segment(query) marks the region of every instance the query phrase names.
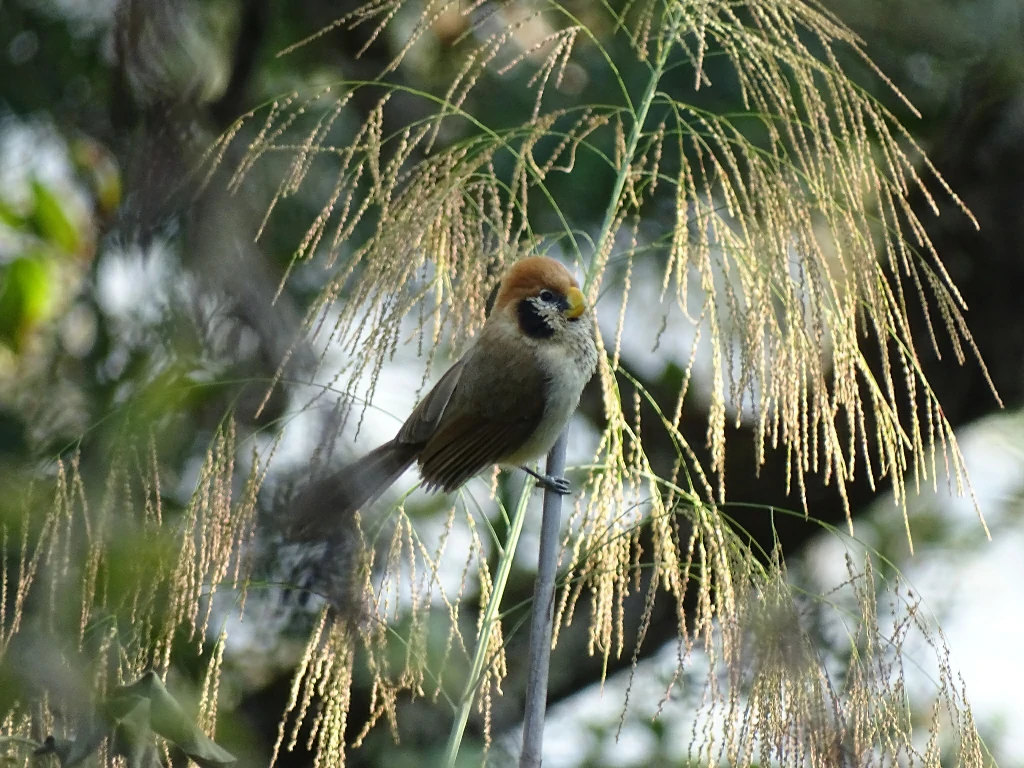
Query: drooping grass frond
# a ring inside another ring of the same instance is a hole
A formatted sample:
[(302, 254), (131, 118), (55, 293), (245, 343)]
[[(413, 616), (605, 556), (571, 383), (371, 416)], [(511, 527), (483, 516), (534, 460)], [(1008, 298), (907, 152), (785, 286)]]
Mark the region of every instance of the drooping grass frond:
[[(732, 639), (716, 629), (703, 650), (709, 655), (734, 654), (729, 674), (709, 675), (699, 695), (686, 698), (697, 708), (687, 714), (693, 723), (689, 760), (747, 766), (767, 763), (823, 765), (937, 765), (941, 751), (950, 750), (964, 764), (982, 764), (982, 745), (974, 729), (962, 682), (950, 664), (948, 646), (918, 601), (911, 599), (902, 583), (887, 585), (882, 606), (892, 616), (879, 615), (879, 580), (868, 557), (860, 570), (848, 559), (849, 577), (844, 594), (849, 599), (847, 661), (828, 664), (822, 650), (800, 631), (801, 619), (788, 584), (770, 576), (759, 584), (749, 583), (740, 607), (748, 632)], [(912, 646), (928, 650), (915, 658), (919, 668), (909, 665), (904, 655)], [(916, 696), (920, 719), (907, 707), (910, 696)], [(922, 669), (927, 670), (929, 693), (919, 683)], [(693, 650), (681, 641), (680, 658), (686, 658)], [(919, 719), (924, 739), (914, 727)]]
[[(218, 430), (200, 471), (197, 490), (184, 510), (166, 510), (156, 433), (144, 441), (129, 438), (112, 452), (103, 486), (88, 488), (78, 452), (55, 464), (55, 495), (45, 500), (39, 488), (26, 494), (22, 515), (3, 517), (4, 604), (14, 610), (4, 613), (0, 664), (20, 669), (23, 695), (38, 694), (44, 721), (30, 718), (6, 731), (37, 742), (50, 733), (58, 739), (89, 742), (89, 724), (102, 716), (101, 702), (118, 687), (143, 679), (148, 671), (167, 676), (173, 651), (191, 634), (201, 655), (209, 632), (214, 594), (220, 586), (238, 587), (248, 576), (238, 560), (252, 534), (256, 489), (262, 474), (254, 463), (240, 497), (235, 492), (235, 427), (229, 418)], [(227, 637), (222, 630), (213, 634), (199, 701), (199, 727), (211, 734), (216, 726), (219, 684)], [(100, 748), (102, 762), (115, 759), (114, 747), (95, 744), (87, 752)], [(13, 595), (7, 592), (10, 573), (17, 574)]]
[[(227, 187), (235, 192), (254, 179), (258, 164), (285, 161), (258, 236), (290, 200), (316, 198), (320, 209), (306, 225), (278, 294), (297, 272), (316, 275), (323, 287), (304, 317), (307, 340), (344, 359), (319, 392), (369, 404), (398, 345), (414, 338), (428, 366), (446, 347), (463, 348), (485, 320), (487, 298), (505, 268), (526, 250), (558, 250), (576, 263), (589, 298), (601, 311), (599, 381), (606, 422), (564, 539), (564, 584), (556, 605), (557, 628), (589, 620), (588, 652), (605, 661), (638, 654), (659, 601), (668, 601), (677, 618), (681, 669), (701, 654), (708, 671), (694, 726), (693, 760), (798, 765), (940, 763), (939, 747), (920, 749), (901, 703), (903, 638), (925, 628), (912, 609), (887, 644), (880, 643), (872, 573), (853, 574), (857, 620), (845, 682), (839, 685), (806, 639), (778, 552), (754, 552), (727, 515), (726, 436), (729, 420), (755, 424), (758, 463), (782, 451), (794, 500), (807, 513), (806, 478), (816, 472), (843, 491), (859, 471), (873, 483), (890, 482), (897, 502), (943, 467), (959, 487), (965, 475), (955, 437), (921, 370), (918, 306), (937, 355), (948, 342), (958, 363), (973, 349), (960, 299), (928, 239), (918, 210), (935, 186), (953, 195), (891, 113), (843, 71), (849, 56), (871, 65), (854, 34), (816, 5), (793, 0), (628, 3), (620, 15), (604, 4), (578, 17), (559, 2), (531, 3), (466, 4), (469, 29), (451, 53), (461, 57), (440, 97), (381, 80), (337, 84), (283, 97), (239, 120), (206, 155), (211, 167), (227, 163), (229, 144), (247, 142)], [(41, 593), (52, 626), (62, 600), (82, 598), (75, 625), (79, 645), (103, 648), (89, 677), (97, 695), (152, 668), (166, 676), (183, 637), (207, 654), (198, 721), (212, 732), (227, 641), (213, 602), (219, 589), (248, 586), (242, 557), (252, 539), (257, 495), (268, 471), (266, 455), (243, 470), (233, 421), (218, 426), (187, 503), (171, 516), (165, 506), (156, 440), (111, 459), (103, 495), (94, 500), (75, 459), (57, 466), (54, 503), (35, 518), (3, 519), (0, 660), (19, 631), (29, 594)], [(299, 662), (272, 756), (297, 746), (304, 729), (317, 766), (344, 765), (345, 751), (383, 723), (397, 736), (400, 702), (428, 698), (453, 710), (462, 727), (475, 710), (487, 748), (494, 705), (511, 668), (502, 603), (527, 500), (524, 496), (493, 568), (491, 540), (472, 511), (451, 510), (436, 540), (401, 507), (385, 522), (356, 523), (365, 558), (356, 571), (366, 611), (345, 622), (328, 605), (319, 611)], [(659, 269), (661, 299), (693, 322), (644, 337), (693, 333), (680, 391), (666, 402), (653, 397), (626, 367), (636, 265), (648, 258)], [(400, 18), (407, 32), (390, 73), (453, 2), (371, 1), (337, 23), (374, 25), (371, 40), (392, 32)], [(973, 768), (982, 762), (969, 709), (940, 638), (927, 634), (940, 660), (932, 733), (953, 722), (957, 759)], [(526, 93), (529, 117), (511, 125), (487, 118), (482, 90), (510, 81)], [(708, 390), (707, 466), (682, 432), (682, 415), (698, 385)], [(612, 89), (574, 101), (561, 88), (576, 61), (587, 61)], [(368, 715), (347, 744), (352, 690), (361, 663), (371, 676)], [(647, 438), (656, 429), (668, 434), (675, 452), (672, 476), (658, 476)], [(570, 214), (573, 195), (584, 186), (608, 188), (601, 215)], [(393, 125), (397, 92), (429, 104), (430, 115)], [(636, 647), (626, 645), (627, 599), (643, 597)], [(701, 96), (724, 85), (734, 103), (712, 110)], [(27, 733), (31, 723), (12, 714), (3, 721), (4, 733)], [(446, 560), (461, 568), (454, 590), (442, 585)], [(145, 557), (117, 558), (116, 548), (145, 543)], [(616, 287), (622, 304), (608, 313), (600, 301)], [(452, 553), (447, 537), (465, 532), (465, 553)], [(111, 537), (115, 518), (138, 538)], [(698, 384), (697, 360), (708, 361), (709, 381)], [(623, 380), (633, 382), (633, 401), (623, 403)], [(356, 93), (374, 104), (357, 116)], [(8, 564), (17, 559), (17, 583), (8, 583)], [(654, 409), (656, 421), (641, 421), (641, 407)]]
[[(498, 132), (468, 112), (466, 100), (500, 50), (514, 47), (521, 18), (484, 38), (430, 119), (383, 136), (388, 93), (345, 144), (332, 144), (330, 128), (351, 98), (351, 88), (327, 107), (328, 90), (305, 100), (297, 94), (272, 105), (236, 176), (236, 186), (259, 158), (269, 152), (293, 155), (275, 200), (297, 193), (316, 157), (337, 164), (335, 188), (295, 253), (298, 262), (321, 252), (333, 274), (307, 318), (314, 335), (347, 351), (356, 362), (337, 375), (351, 382), (368, 373), (373, 383), (400, 340), (402, 318), (416, 314), (416, 328), (429, 353), (445, 339), (461, 346), (483, 319), (483, 300), (512, 255), (535, 241), (529, 212), (532, 198), (548, 197), (551, 174), (572, 172), (579, 147), (599, 152), (602, 125), (613, 127), (610, 165), (620, 179), (594, 254), (584, 252), (571, 228), (550, 234), (577, 250), (595, 298), (618, 228), (669, 188), (674, 189), (675, 224), (666, 235), (662, 291), (707, 325), (713, 370), (708, 436), (718, 501), (725, 497), (725, 427), (730, 410), (754, 407), (760, 449), (779, 446), (790, 455), (789, 476), (804, 503), (805, 474), (816, 471), (843, 489), (857, 471), (890, 481), (898, 504), (906, 499), (907, 482), (934, 481), (937, 451), (960, 488), (964, 474), (958, 446), (922, 376), (910, 325), (911, 303), (935, 303), (959, 362), (972, 344), (962, 317), (962, 303), (933, 251), (917, 213), (907, 202), (912, 192), (932, 200), (917, 165), (924, 157), (888, 111), (846, 76), (838, 59), (838, 48), (862, 57), (856, 37), (818, 9), (788, 0), (735, 9), (729, 5), (646, 4), (643, 18), (659, 24), (637, 44), (653, 70), (642, 101), (619, 107), (540, 111), (544, 85), (583, 35), (599, 46), (588, 29), (571, 25), (510, 56), (500, 71), (516, 71), (535, 51), (549, 51), (530, 81), (537, 92), (537, 109), (526, 124)], [(662, 79), (689, 60), (699, 86), (709, 77), (702, 67), (710, 50), (729, 59), (739, 92), (738, 112), (713, 114), (662, 89)], [(435, 148), (436, 132), (457, 122), (467, 138)], [(539, 5), (534, 14), (565, 22), (560, 8)], [(698, 311), (691, 311), (693, 279), (703, 297)], [(371, 236), (353, 243), (356, 228), (369, 225)], [(735, 337), (739, 360), (726, 351)], [(561, 139), (552, 151), (546, 136)]]
[[(260, 126), (233, 181), (237, 188), (263, 156), (285, 154), (291, 162), (270, 208), (300, 191), (313, 163), (330, 164), (337, 181), (295, 253), (295, 264), (315, 260), (328, 270), (325, 288), (306, 316), (310, 334), (348, 356), (334, 380), (349, 397), (360, 379), (370, 378), (369, 395), (404, 334), (416, 335), (429, 362), (443, 342), (461, 347), (484, 320), (484, 300), (511, 258), (545, 240), (559, 244), (583, 269), (589, 299), (599, 298), (614, 252), (629, 238), (628, 264), (638, 257), (640, 222), (649, 208), (667, 200), (674, 218), (647, 249), (661, 255), (661, 299), (674, 302), (697, 328), (680, 395), (674, 403), (652, 403), (677, 450), (676, 477), (657, 478), (644, 447), (644, 425), (628, 417), (617, 386), (630, 281), (628, 268), (615, 337), (599, 368), (607, 424), (568, 535), (566, 586), (557, 611), (561, 625), (573, 621), (580, 596), (589, 595), (590, 651), (607, 659), (624, 654), (624, 602), (641, 584), (641, 524), (652, 528), (647, 620), (657, 593), (676, 602), (682, 636), (711, 655), (713, 670), (739, 670), (743, 631), (752, 622), (751, 594), (779, 587), (779, 571), (763, 567), (735, 540), (719, 509), (726, 500), (727, 421), (753, 420), (760, 464), (770, 450), (785, 452), (788, 481), (806, 511), (805, 478), (816, 472), (843, 491), (857, 473), (891, 484), (896, 501), (905, 506), (909, 483), (936, 482), (938, 458), (960, 489), (965, 473), (955, 437), (920, 370), (914, 306), (922, 305), (934, 352), (943, 348), (927, 314), (935, 306), (959, 363), (972, 344), (963, 319), (963, 304), (931, 245), (911, 196), (935, 210), (930, 183), (953, 195), (891, 113), (845, 73), (841, 57), (858, 59), (878, 75), (852, 33), (818, 6), (787, 0), (746, 4), (655, 2), (629, 4), (611, 28), (628, 38), (635, 62), (615, 60), (598, 33), (557, 3), (494, 6), (474, 16), (465, 39), (474, 39), (442, 99), (419, 94), (434, 106), (433, 115), (385, 136), (391, 90), (380, 83), (344, 83), (306, 98), (297, 92), (247, 119)], [(580, 156), (605, 165), (615, 176), (601, 228), (581, 238), (553, 190), (558, 176), (578, 174)], [(619, 89), (617, 104), (545, 107), (573, 56), (603, 56)], [(496, 128), (474, 111), (474, 93), (487, 78), (512, 76), (528, 67), (523, 88), (533, 89), (533, 111), (520, 126)], [(710, 360), (709, 465), (701, 466), (679, 427), (697, 356)], [(331, 129), (357, 89), (384, 88), (384, 94), (355, 131), (340, 141)], [(718, 113), (700, 105), (699, 94), (723, 79), (737, 92), (735, 109)], [(381, 35), (402, 3), (374, 4), (338, 23), (357, 24), (374, 17)], [(429, 2), (420, 11), (411, 40), (424, 31), (446, 4)], [(642, 93), (632, 92), (623, 73), (627, 66), (645, 73)], [(757, 685), (779, 692), (792, 682), (782, 675)], [(759, 718), (739, 712), (734, 692), (730, 712), (748, 726)], [(478, 642), (495, 643), (501, 634), (478, 627)], [(540, 200), (554, 208), (554, 218), (533, 213)], [(680, 71), (688, 71), (693, 91), (678, 88)], [(816, 745), (813, 759), (824, 759), (831, 747)], [(540, 221), (557, 222), (555, 230), (538, 231)], [(412, 540), (413, 532), (399, 526), (394, 535)], [(811, 694), (794, 688), (783, 699)], [(485, 577), (479, 595), (491, 598)]]

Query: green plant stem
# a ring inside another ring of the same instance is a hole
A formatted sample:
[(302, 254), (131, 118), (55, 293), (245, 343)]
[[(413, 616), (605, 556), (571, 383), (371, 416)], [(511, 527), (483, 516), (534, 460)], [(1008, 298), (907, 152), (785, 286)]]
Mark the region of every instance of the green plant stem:
[(661, 46), (646, 89), (639, 104), (623, 157), (622, 165), (617, 174), (596, 245), (593, 259), (587, 272), (583, 288), (584, 293), (588, 293), (595, 279), (602, 270), (601, 256), (606, 249), (617, 215), (619, 204), (633, 158), (643, 134), (643, 128), (656, 95), (660, 81), (666, 65), (671, 44), (665, 41)]
[(501, 553), (493, 586), (484, 614), (470, 672), (462, 695), (458, 703), (455, 722), (451, 730), (446, 750), (445, 765), (450, 768), (454, 766), (487, 658), (487, 653), (492, 629), (498, 618), (500, 605), (514, 558), (515, 552), (523, 526), (530, 493), (533, 486), (532, 480), (525, 484), (514, 514), (506, 543)]
[[(522, 749), (519, 768), (541, 768), (543, 734), (554, 618), (554, 599), (557, 571), (559, 534), (561, 526), (561, 495), (545, 489), (538, 561), (538, 571), (532, 609)], [(547, 457), (546, 471), (549, 476), (558, 477), (564, 474), (567, 448), (567, 429), (561, 434)]]

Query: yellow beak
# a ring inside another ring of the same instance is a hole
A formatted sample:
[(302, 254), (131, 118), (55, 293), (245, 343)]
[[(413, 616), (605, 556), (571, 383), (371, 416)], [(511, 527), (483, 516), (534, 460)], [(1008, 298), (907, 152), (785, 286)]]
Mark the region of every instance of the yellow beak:
[(580, 290), (575, 287), (571, 287), (566, 294), (566, 299), (568, 303), (568, 309), (564, 310), (564, 315), (571, 319), (576, 319), (584, 313), (587, 307), (584, 296)]

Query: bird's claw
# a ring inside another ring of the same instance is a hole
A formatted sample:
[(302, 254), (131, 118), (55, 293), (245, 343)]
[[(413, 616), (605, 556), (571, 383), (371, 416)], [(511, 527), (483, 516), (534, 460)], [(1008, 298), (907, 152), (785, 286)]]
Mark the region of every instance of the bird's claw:
[(563, 477), (549, 476), (545, 475), (544, 478), (538, 481), (538, 486), (560, 495), (570, 495), (572, 488), (568, 479)]
[(560, 495), (569, 495), (573, 491), (569, 480), (563, 477), (550, 475), (537, 472), (525, 466), (521, 468), (537, 480), (537, 486), (544, 489)]

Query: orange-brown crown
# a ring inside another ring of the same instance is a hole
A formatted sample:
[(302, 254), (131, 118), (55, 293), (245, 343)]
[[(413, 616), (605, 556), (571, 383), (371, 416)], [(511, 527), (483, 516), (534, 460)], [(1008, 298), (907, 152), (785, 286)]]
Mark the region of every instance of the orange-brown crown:
[(550, 289), (565, 297), (573, 287), (578, 289), (578, 284), (569, 271), (559, 262), (551, 258), (542, 256), (531, 256), (516, 262), (506, 273), (502, 280), (495, 302), (495, 309), (500, 310), (516, 305), (523, 299), (535, 296), (544, 289)]

